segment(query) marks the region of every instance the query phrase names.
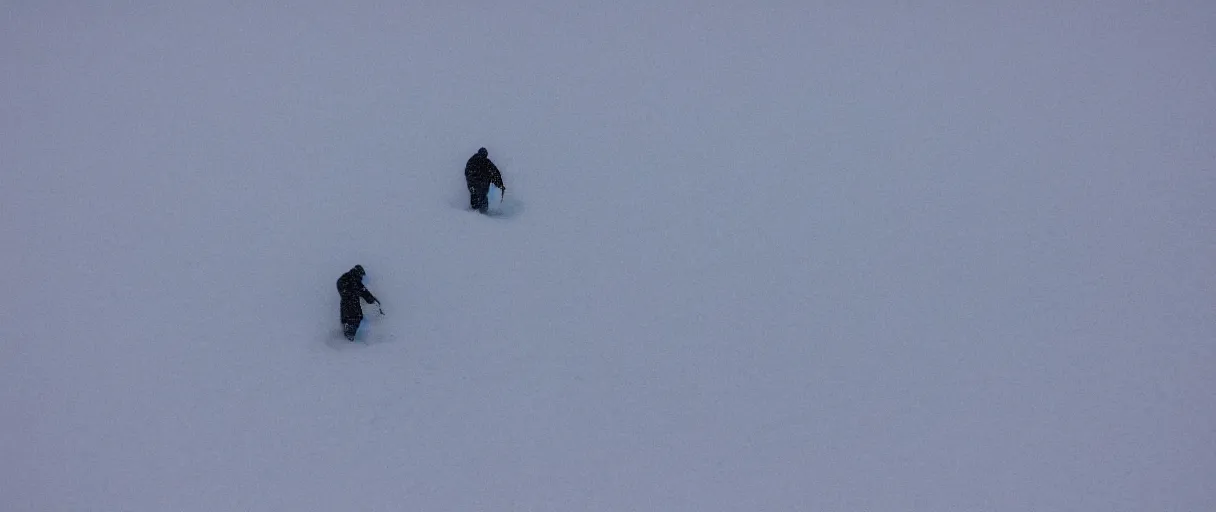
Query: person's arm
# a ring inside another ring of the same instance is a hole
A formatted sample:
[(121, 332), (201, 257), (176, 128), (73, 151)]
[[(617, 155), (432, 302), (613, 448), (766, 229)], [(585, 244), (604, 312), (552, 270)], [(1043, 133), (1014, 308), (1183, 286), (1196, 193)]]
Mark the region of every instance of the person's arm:
[(501, 174), (498, 168), (491, 162), (489, 162), (489, 166), (491, 179), (491, 182), (501, 190), (505, 190)]
[(370, 292), (366, 287), (361, 287), (360, 294), (365, 301), (369, 303), (377, 303), (378, 301)]

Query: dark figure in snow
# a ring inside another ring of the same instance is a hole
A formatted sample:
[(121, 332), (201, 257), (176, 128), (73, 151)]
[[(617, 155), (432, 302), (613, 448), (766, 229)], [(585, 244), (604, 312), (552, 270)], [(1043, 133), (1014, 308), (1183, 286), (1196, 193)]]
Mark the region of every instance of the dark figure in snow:
[(357, 265), (337, 279), (337, 288), (341, 298), (340, 315), (344, 333), (347, 340), (354, 341), (355, 335), (363, 317), (360, 298), (371, 304), (379, 301), (368, 291), (362, 282), (365, 273), (362, 265)]
[(493, 162), (489, 159), (487, 149), (482, 146), (477, 153), (468, 160), (465, 170), (466, 183), (469, 191), (471, 208), (485, 214), (489, 207), (487, 196), (491, 183), (505, 193), (505, 189), (500, 172)]

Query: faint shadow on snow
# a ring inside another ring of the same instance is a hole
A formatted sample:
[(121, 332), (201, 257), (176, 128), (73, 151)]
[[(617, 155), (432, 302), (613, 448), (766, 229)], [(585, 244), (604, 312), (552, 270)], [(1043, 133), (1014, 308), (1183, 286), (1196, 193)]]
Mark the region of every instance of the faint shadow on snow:
[(364, 319), (357, 333), (354, 341), (345, 340), (341, 326), (336, 326), (328, 330), (325, 336), (324, 343), (332, 349), (337, 350), (357, 350), (372, 345), (395, 342), (395, 337), (387, 324), (381, 322), (382, 318), (374, 306), (365, 306)]
[[(513, 195), (509, 195), (504, 198), (501, 192), (493, 185), (487, 195), (489, 206), (486, 216), (504, 219), (518, 217), (525, 209), (525, 203)], [(473, 212), (469, 204), (469, 198), (466, 192), (462, 191), (452, 195), (448, 202), (452, 208), (471, 213)]]

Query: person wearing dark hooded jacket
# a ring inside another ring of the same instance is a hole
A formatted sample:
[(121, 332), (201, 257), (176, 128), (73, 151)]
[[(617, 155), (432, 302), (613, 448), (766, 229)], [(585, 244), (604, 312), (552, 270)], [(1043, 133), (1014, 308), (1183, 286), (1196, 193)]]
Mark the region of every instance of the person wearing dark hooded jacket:
[(483, 146), (468, 161), (465, 168), (466, 183), (470, 194), (470, 202), (471, 208), (485, 214), (489, 207), (487, 196), (491, 183), (505, 193), (505, 189), (500, 171), (488, 157), (488, 151)]
[(341, 298), (340, 311), (340, 317), (345, 338), (350, 341), (354, 341), (356, 332), (362, 320), (363, 316), (360, 298), (366, 301), (370, 304), (379, 302), (367, 289), (361, 281), (365, 274), (362, 265), (357, 265), (337, 279), (337, 288)]

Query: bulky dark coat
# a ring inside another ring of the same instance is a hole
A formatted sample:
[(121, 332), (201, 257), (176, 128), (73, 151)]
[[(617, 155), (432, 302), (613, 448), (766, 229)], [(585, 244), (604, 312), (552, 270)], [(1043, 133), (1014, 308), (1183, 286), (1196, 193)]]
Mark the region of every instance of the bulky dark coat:
[(488, 207), (486, 196), (492, 183), (501, 190), (505, 190), (500, 171), (488, 157), (488, 151), (482, 147), (478, 152), (469, 159), (465, 168), (466, 181), (470, 195), (470, 204), (472, 208), (484, 212)]
[(340, 313), (343, 325), (358, 325), (363, 318), (360, 297), (370, 303), (376, 303), (377, 299), (369, 292), (362, 282), (364, 272), (361, 266), (356, 266), (339, 278), (336, 284), (341, 298)]

